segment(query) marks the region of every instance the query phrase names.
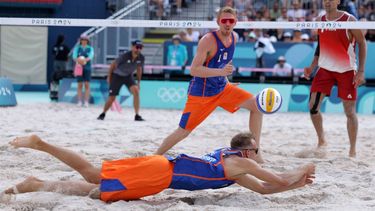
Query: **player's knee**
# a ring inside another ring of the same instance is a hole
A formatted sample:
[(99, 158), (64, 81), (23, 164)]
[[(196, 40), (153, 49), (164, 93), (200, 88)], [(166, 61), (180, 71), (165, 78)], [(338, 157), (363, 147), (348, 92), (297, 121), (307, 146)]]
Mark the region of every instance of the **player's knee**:
[(355, 109), (346, 109), (345, 112), (346, 117), (349, 119), (356, 118), (356, 113)]
[(318, 114), (318, 110), (317, 109), (313, 107), (314, 108), (310, 108), (310, 115), (314, 115)]
[(114, 102), (116, 98), (116, 96), (109, 96), (108, 99), (109, 102)]
[(318, 114), (319, 110), (319, 106), (321, 101), (321, 93), (319, 92), (318, 91), (314, 97), (310, 94), (309, 109), (310, 107), (310, 115), (314, 115)]
[(137, 86), (132, 86), (131, 91), (133, 95), (139, 95), (139, 90)]

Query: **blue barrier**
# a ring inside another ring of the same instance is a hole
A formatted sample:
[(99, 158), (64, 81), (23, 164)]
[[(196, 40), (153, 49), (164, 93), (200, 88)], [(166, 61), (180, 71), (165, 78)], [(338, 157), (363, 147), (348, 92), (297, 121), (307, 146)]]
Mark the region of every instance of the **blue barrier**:
[[(65, 78), (60, 81), (59, 86), (59, 91), (58, 96), (59, 102), (77, 103), (77, 83), (76, 79), (72, 78)], [(104, 104), (108, 96), (108, 89), (109, 89), (107, 81), (105, 80), (93, 79), (90, 83), (91, 92), (90, 103), (95, 104)], [(132, 99), (128, 100), (131, 96), (125, 86), (120, 90), (120, 92), (117, 100), (123, 105), (130, 106)]]
[(2, 77), (0, 77), (0, 106), (13, 106), (17, 105), (17, 102), (13, 87), (12, 83), (9, 79)]
[[(316, 42), (292, 43), (277, 42), (273, 44), (276, 51), (274, 54), (265, 54), (263, 56), (265, 68), (272, 68), (276, 62), (278, 57), (282, 55), (286, 58), (287, 62), (291, 64), (295, 68), (303, 68), (310, 65), (314, 55), (316, 46)], [(237, 43), (235, 52), (233, 58), (233, 64), (237, 67), (255, 67), (256, 61), (256, 57), (254, 49), (253, 51), (254, 43), (249, 42), (244, 43)], [(365, 77), (368, 79), (375, 79), (375, 60), (370, 58), (371, 55), (375, 55), (375, 43), (371, 42), (367, 42), (367, 60), (365, 66)], [(195, 54), (197, 47), (197, 42), (183, 42), (182, 44), (187, 45), (188, 55), (188, 64), (190, 64)], [(165, 65), (167, 64), (167, 58), (166, 58), (168, 47), (172, 42), (168, 41), (164, 43), (164, 56), (163, 60)]]
[[(146, 108), (178, 109), (183, 110), (187, 97), (188, 82), (158, 81), (142, 81), (140, 93), (141, 101), (141, 107)], [(281, 94), (283, 98), (283, 103), (280, 110), (282, 112), (308, 112), (308, 105), (310, 86), (306, 85), (274, 84), (259, 84), (241, 83), (239, 86), (244, 89), (255, 95), (264, 88), (268, 87), (272, 87), (278, 90)], [(363, 114), (375, 114), (375, 88), (367, 87), (361, 87), (358, 89), (357, 112)], [(93, 80), (91, 83), (91, 103), (103, 105), (108, 97), (108, 83), (104, 80)], [(60, 82), (59, 97), (59, 101), (76, 103), (76, 94), (77, 84), (75, 79), (64, 79)], [(343, 107), (341, 101), (337, 96), (337, 88), (334, 87), (330, 96), (325, 99), (321, 107), (321, 112), (332, 113), (343, 112)], [(133, 98), (125, 86), (123, 86), (117, 99), (122, 106), (133, 106)]]

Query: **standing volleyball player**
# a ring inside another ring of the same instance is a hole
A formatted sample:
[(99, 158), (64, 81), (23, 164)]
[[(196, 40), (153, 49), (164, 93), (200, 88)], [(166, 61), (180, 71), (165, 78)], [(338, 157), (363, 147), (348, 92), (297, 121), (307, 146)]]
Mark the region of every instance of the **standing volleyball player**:
[[(230, 83), (227, 78), (233, 71), (232, 59), (236, 42), (233, 29), (237, 21), (237, 14), (236, 10), (230, 7), (222, 7), (217, 16), (217, 23), (219, 26), (219, 30), (206, 34), (199, 42), (196, 54), (193, 60), (191, 68), (191, 75), (193, 76), (188, 89), (188, 98), (177, 129), (165, 139), (155, 154), (163, 154), (177, 143), (185, 138), (219, 106), (230, 112), (234, 112), (241, 108), (247, 108), (251, 113), (249, 123), (250, 131), (254, 134), (258, 147), (259, 145), (262, 122), (262, 113), (258, 111), (255, 98), (253, 95), (238, 87)], [(259, 162), (263, 162), (262, 158), (259, 154), (256, 159)]]
[[(361, 30), (347, 29), (319, 29), (318, 32), (319, 37), (318, 44), (312, 64), (305, 69), (304, 75), (308, 79), (314, 67), (319, 66), (317, 73), (312, 82), (309, 105), (310, 113), (312, 121), (318, 136), (318, 147), (326, 145), (322, 121), (322, 116), (320, 112), (320, 107), (324, 97), (329, 96), (333, 85), (337, 83), (338, 91), (338, 95), (342, 100), (347, 121), (347, 127), (350, 143), (349, 157), (355, 157), (356, 153), (356, 142), (358, 127), (358, 122), (356, 112), (357, 87), (364, 83), (364, 68), (366, 57), (366, 42)], [(323, 4), (326, 12), (327, 13), (317, 18), (317, 21), (357, 21), (354, 17), (346, 12), (336, 9), (341, 0), (323, 0)], [(359, 64), (357, 68), (356, 60), (355, 43), (357, 43), (359, 48)]]

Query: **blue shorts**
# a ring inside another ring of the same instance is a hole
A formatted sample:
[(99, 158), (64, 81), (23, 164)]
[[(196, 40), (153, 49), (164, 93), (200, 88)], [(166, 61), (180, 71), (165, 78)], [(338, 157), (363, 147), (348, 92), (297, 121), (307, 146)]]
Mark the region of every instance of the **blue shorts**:
[(77, 76), (76, 79), (77, 77), (77, 82), (89, 82), (91, 79), (91, 70), (88, 70), (84, 69), (83, 72), (82, 76)]

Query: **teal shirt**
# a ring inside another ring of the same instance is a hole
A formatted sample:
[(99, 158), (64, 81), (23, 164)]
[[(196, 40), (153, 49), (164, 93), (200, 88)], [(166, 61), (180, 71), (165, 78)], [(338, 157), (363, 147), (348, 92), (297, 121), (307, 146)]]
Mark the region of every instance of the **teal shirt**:
[(88, 53), (88, 56), (87, 57), (91, 59), (89, 60), (92, 60), (94, 56), (94, 51), (93, 47), (89, 46), (91, 45), (86, 45), (86, 47), (84, 48), (80, 45), (76, 46), (75, 45), (75, 49), (74, 47), (72, 58), (75, 60), (80, 56), (79, 53), (79, 48), (85, 49), (88, 48), (90, 49)]
[(169, 65), (176, 66), (180, 66), (185, 65), (186, 62), (188, 58), (187, 53), (187, 49), (185, 45), (181, 44), (177, 45), (173, 45), (173, 44), (168, 46), (167, 64)]
[(82, 45), (78, 45), (73, 48), (73, 53), (72, 57), (74, 61), (75, 60), (80, 56), (83, 56), (90, 59), (90, 61), (86, 63), (87, 64), (82, 67), (86, 70), (91, 70), (91, 61), (93, 60), (94, 54), (94, 49), (90, 45), (86, 45), (86, 47), (80, 46)]

